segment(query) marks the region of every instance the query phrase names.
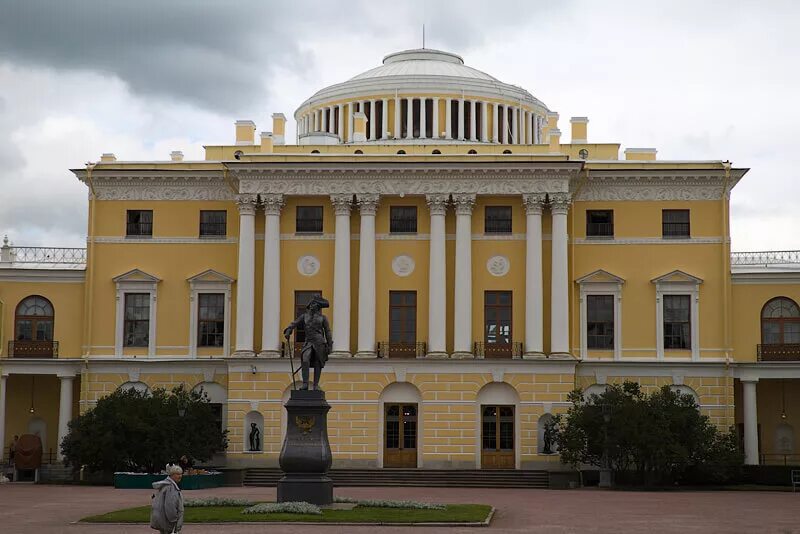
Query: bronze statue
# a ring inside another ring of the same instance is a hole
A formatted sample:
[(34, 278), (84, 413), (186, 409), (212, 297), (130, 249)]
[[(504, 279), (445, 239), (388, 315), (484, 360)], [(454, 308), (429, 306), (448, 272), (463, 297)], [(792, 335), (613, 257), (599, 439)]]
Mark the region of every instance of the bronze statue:
[(256, 423), (252, 421), (251, 426), (251, 430), (249, 434), (249, 439), (250, 451), (261, 451), (260, 440), (260, 431)]
[(329, 302), (321, 296), (315, 295), (306, 307), (306, 311), (284, 329), (284, 335), (288, 340), (293, 330), (302, 324), (305, 332), (305, 339), (301, 352), (301, 371), (303, 383), (300, 390), (309, 390), (309, 374), (310, 366), (314, 366), (314, 389), (318, 390), (322, 370), (332, 349), (332, 337), (328, 319), (321, 313), (321, 309), (329, 307)]

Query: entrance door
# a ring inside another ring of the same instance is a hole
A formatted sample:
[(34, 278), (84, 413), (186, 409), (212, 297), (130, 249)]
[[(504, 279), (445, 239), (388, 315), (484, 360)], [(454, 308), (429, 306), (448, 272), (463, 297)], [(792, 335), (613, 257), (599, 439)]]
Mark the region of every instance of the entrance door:
[(515, 469), (514, 432), (514, 406), (502, 406), (490, 405), (482, 407), (482, 445), (481, 468), (486, 469)]
[(390, 319), (389, 330), (389, 357), (400, 357), (413, 358), (417, 356), (416, 345), (416, 291), (390, 291), (390, 306), (389, 315)]
[(417, 404), (385, 404), (385, 413), (384, 456), (384, 467), (393, 468), (417, 468)]

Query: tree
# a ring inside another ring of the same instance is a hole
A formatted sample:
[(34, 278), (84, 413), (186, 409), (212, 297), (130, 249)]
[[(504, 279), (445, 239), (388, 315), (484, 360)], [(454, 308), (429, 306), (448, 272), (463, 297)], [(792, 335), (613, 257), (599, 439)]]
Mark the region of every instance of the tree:
[[(631, 472), (638, 483), (709, 482), (724, 482), (734, 476), (743, 459), (736, 437), (732, 430), (725, 434), (720, 433), (707, 417), (701, 414), (693, 396), (678, 393), (666, 386), (649, 395), (643, 393), (638, 383), (626, 382), (621, 385), (609, 385), (604, 393), (585, 399), (580, 389), (570, 392), (569, 400), (572, 404), (567, 413), (556, 416), (550, 424), (563, 462), (576, 468), (582, 464), (602, 467), (606, 450), (610, 469), (619, 472)], [(604, 408), (610, 418), (607, 424), (604, 416)]]
[(182, 384), (169, 392), (163, 389), (156, 389), (150, 394), (131, 389), (119, 390), (99, 400), (95, 407), (69, 423), (69, 432), (60, 445), (65, 463), (77, 470), (85, 465), (92, 471), (160, 472), (167, 463), (174, 463), (184, 454), (198, 461), (206, 461), (227, 446), (226, 431), (221, 430), (216, 421), (208, 396), (204, 393), (189, 391)]

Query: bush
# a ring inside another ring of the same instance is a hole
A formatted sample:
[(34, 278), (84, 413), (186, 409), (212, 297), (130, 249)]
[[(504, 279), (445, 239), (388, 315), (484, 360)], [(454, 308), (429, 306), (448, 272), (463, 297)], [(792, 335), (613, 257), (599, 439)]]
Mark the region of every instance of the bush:
[(212, 497), (206, 498), (190, 499), (184, 500), (184, 507), (223, 507), (227, 506), (234, 507), (248, 507), (257, 504), (253, 501), (248, 499), (236, 498)]
[(340, 503), (354, 503), (360, 506), (366, 507), (383, 508), (412, 509), (443, 510), (447, 509), (446, 505), (405, 500), (398, 501), (392, 500), (383, 500), (367, 499), (363, 500), (347, 497), (335, 497), (333, 502)]
[(305, 502), (286, 502), (282, 503), (261, 503), (245, 509), (241, 512), (244, 514), (259, 514), (280, 513), (303, 514), (321, 515), (322, 511), (318, 506)]
[[(576, 468), (580, 465), (603, 466), (606, 450), (608, 465), (612, 470), (626, 473), (625, 479), (631, 483), (644, 484), (705, 483), (724, 483), (735, 477), (743, 462), (743, 456), (738, 446), (738, 440), (732, 430), (724, 434), (720, 433), (707, 417), (701, 414), (692, 395), (682, 395), (665, 386), (650, 395), (643, 393), (637, 383), (626, 382), (622, 385), (610, 385), (604, 393), (585, 400), (580, 390), (573, 391), (568, 398), (572, 404), (567, 413), (559, 415), (548, 424), (554, 436), (563, 462)], [(604, 410), (611, 419), (606, 424)]]
[(163, 389), (155, 389), (150, 395), (132, 389), (115, 392), (99, 400), (96, 406), (69, 423), (69, 432), (60, 445), (65, 463), (77, 470), (85, 465), (90, 471), (111, 472), (118, 471), (159, 473), (167, 463), (174, 463), (184, 454), (198, 461), (206, 461), (227, 446), (226, 431), (221, 430), (215, 420), (207, 394), (189, 391), (182, 385), (169, 392)]

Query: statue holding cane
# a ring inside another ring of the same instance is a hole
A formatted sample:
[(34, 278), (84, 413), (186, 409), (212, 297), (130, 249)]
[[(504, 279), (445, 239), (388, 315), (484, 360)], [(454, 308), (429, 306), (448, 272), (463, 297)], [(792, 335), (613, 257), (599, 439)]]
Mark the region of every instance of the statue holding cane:
[(305, 339), (301, 352), (301, 367), (302, 383), (301, 390), (309, 390), (309, 377), (310, 367), (314, 366), (314, 390), (319, 390), (319, 383), (322, 370), (332, 349), (332, 337), (328, 319), (321, 313), (321, 309), (329, 307), (329, 302), (321, 296), (315, 295), (308, 304), (305, 312), (289, 325), (283, 332), (288, 341), (294, 329), (302, 325), (305, 332)]

